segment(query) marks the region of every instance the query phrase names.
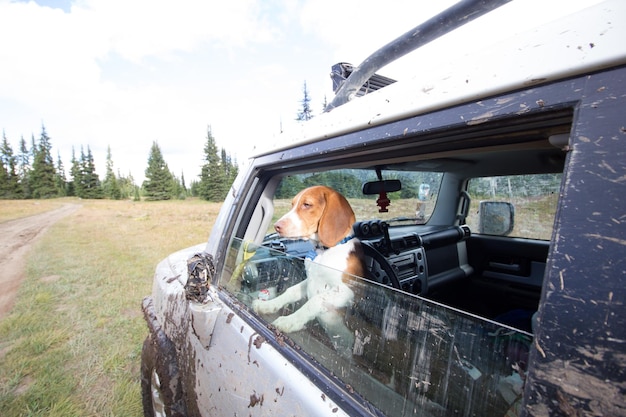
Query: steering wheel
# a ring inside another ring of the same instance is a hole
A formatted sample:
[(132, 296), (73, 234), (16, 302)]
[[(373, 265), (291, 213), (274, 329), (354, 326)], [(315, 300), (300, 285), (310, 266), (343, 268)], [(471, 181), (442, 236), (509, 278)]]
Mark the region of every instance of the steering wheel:
[(370, 266), (370, 272), (367, 278), (378, 283), (398, 289), (401, 289), (400, 283), (397, 275), (392, 266), (384, 256), (368, 241), (361, 241), (361, 245), (365, 256), (372, 259), (372, 262)]

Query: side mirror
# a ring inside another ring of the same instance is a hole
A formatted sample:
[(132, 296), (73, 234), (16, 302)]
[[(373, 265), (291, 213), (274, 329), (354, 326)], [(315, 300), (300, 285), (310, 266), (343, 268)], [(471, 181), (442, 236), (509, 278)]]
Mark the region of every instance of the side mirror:
[(514, 225), (514, 207), (510, 202), (482, 201), (479, 204), (479, 221), (478, 225), (479, 233), (492, 235), (505, 236), (512, 232)]
[(362, 189), (363, 194), (368, 195), (378, 195), (382, 193), (387, 193), (399, 191), (401, 190), (401, 184), (400, 180), (380, 180), (378, 181), (367, 182), (363, 184)]

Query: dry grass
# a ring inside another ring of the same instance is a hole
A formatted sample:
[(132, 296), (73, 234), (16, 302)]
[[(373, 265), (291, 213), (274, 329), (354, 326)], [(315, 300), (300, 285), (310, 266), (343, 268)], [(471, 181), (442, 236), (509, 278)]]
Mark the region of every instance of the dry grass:
[[(0, 416), (142, 416), (139, 380), (139, 369), (141, 344), (147, 333), (140, 307), (141, 299), (151, 292), (153, 271), (156, 263), (173, 251), (206, 241), (220, 205), (196, 200), (161, 202), (102, 201), (79, 201), (83, 208), (50, 228), (31, 253), (28, 263), (27, 277), (21, 288), (16, 304), (10, 315), (0, 322)], [(63, 199), (40, 202), (50, 208), (64, 203)]]
[(30, 216), (57, 208), (68, 202), (75, 202), (79, 200), (68, 198), (66, 199), (34, 200), (0, 200), (0, 223), (8, 220)]

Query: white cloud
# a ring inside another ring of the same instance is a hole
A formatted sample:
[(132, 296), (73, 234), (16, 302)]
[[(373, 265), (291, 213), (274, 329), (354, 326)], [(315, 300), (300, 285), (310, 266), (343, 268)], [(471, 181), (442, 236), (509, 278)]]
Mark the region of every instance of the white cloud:
[[(177, 176), (184, 171), (188, 184), (199, 172), (207, 124), (211, 125), (218, 144), (241, 160), (250, 155), (254, 147), (279, 131), (281, 120), (284, 126), (292, 122), (298, 109), (303, 81), (307, 82), (315, 110), (319, 109), (325, 94), (331, 99), (330, 65), (343, 60), (357, 65), (376, 49), (453, 2), (412, 1), (302, 0), (242, 0), (221, 2), (200, 0), (75, 0), (64, 11), (30, 2), (0, 0), (0, 117), (0, 125), (16, 150), (20, 135), (29, 141), (31, 133), (38, 139), (42, 122), (68, 168), (72, 147), (91, 146), (99, 173), (103, 178), (107, 144), (111, 147), (115, 168), (141, 182), (152, 142), (157, 140), (170, 167)], [(575, 7), (595, 0), (561, 0), (552, 2), (525, 0), (506, 5), (531, 12), (532, 18), (508, 20), (498, 15), (475, 24), (473, 31), (481, 32), (484, 40), (501, 38), (501, 32), (531, 21), (551, 20), (564, 6)], [(419, 52), (410, 65), (391, 65), (380, 72), (399, 79), (434, 66), (436, 60), (467, 52), (479, 46), (464, 33)]]
[(251, 0), (245, 0), (233, 2), (208, 2), (200, 0), (180, 0), (175, 2), (168, 0), (85, 0), (71, 11), (78, 10), (100, 33), (108, 33), (110, 44), (110, 50), (136, 63), (146, 56), (156, 56), (163, 57), (177, 51), (189, 52), (201, 47), (204, 42), (222, 43), (229, 45), (243, 46), (251, 42), (268, 42), (274, 35), (271, 28), (265, 25), (258, 15), (259, 7)]

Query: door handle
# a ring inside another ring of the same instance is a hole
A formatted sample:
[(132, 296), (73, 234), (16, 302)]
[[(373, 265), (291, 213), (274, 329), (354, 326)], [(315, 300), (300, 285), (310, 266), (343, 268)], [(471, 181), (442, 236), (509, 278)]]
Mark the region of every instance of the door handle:
[(500, 262), (496, 262), (490, 261), (489, 263), (489, 267), (504, 270), (511, 272), (520, 272), (521, 270), (521, 265), (519, 264), (513, 263), (515, 264), (509, 264)]

